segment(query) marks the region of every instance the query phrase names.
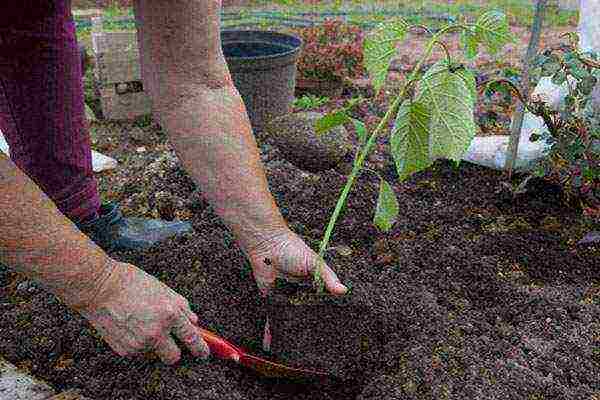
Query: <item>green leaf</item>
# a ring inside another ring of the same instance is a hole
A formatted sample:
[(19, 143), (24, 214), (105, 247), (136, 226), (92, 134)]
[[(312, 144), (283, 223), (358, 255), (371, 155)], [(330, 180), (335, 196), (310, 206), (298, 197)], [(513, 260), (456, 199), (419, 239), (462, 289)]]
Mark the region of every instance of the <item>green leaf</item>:
[(430, 123), (430, 111), (421, 103), (413, 102), (410, 104), (402, 104), (399, 110), (392, 133), (390, 140), (391, 150), (396, 166), (400, 181), (404, 180), (412, 174), (422, 170), (430, 166), (432, 162), (429, 155), (429, 134), (428, 127)]
[(380, 229), (385, 232), (388, 232), (391, 228), (397, 217), (399, 210), (399, 206), (394, 192), (389, 183), (383, 179), (381, 179), (378, 199), (373, 223)]
[(553, 54), (547, 58), (542, 65), (542, 72), (543, 76), (551, 76), (558, 72), (562, 67), (560, 63), (560, 59), (555, 55)]
[(91, 121), (96, 121), (97, 119), (93, 111), (88, 105), (89, 104), (84, 103), (85, 110), (85, 114), (88, 120)]
[(315, 123), (315, 134), (319, 135), (323, 134), (338, 126), (343, 125), (350, 122), (350, 117), (346, 114), (345, 110), (335, 110), (318, 119)]
[(460, 38), (460, 42), (465, 51), (465, 56), (468, 60), (472, 60), (477, 56), (478, 52), (479, 41), (476, 34), (473, 29), (466, 29), (462, 31)]
[(419, 93), (416, 100), (424, 105), (432, 113), (429, 127), (430, 141), (430, 157), (433, 159), (441, 157), (457, 161), (461, 159), (473, 140), (476, 130), (476, 126), (473, 115), (476, 96), (474, 75), (466, 69), (460, 69), (454, 72), (449, 72), (447, 61), (445, 59), (438, 62), (425, 72), (419, 83)]
[(361, 121), (356, 119), (352, 119), (353, 124), (355, 128), (357, 135), (361, 144), (366, 142), (367, 134), (366, 128), (365, 124)]
[(597, 82), (597, 78), (592, 75), (589, 75), (577, 83), (577, 88), (582, 94), (586, 96), (591, 94)]
[(478, 18), (474, 26), (474, 39), (486, 46), (490, 54), (494, 55), (504, 47), (508, 43), (516, 41), (514, 35), (511, 33), (506, 15), (500, 11), (494, 10), (485, 13)]
[(374, 31), (365, 38), (364, 43), (364, 66), (372, 80), (375, 91), (378, 94), (386, 79), (391, 61), (396, 53), (396, 46), (405, 36), (408, 25), (403, 19), (398, 19), (393, 21), (380, 23)]
[(561, 85), (566, 81), (567, 77), (567, 76), (564, 70), (559, 70), (553, 75), (551, 80), (553, 84), (557, 85)]

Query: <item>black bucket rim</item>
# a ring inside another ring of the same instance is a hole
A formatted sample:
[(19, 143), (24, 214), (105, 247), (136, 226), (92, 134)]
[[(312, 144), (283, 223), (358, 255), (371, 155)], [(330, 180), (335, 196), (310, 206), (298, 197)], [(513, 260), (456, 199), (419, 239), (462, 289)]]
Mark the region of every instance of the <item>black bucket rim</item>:
[(275, 36), (284, 37), (296, 41), (298, 45), (293, 45), (289, 50), (279, 53), (270, 55), (243, 57), (225, 57), (229, 60), (264, 60), (286, 58), (284, 57), (292, 56), (300, 51), (303, 45), (303, 40), (299, 37), (295, 35), (275, 31), (265, 30), (253, 30), (231, 29), (224, 29), (220, 31), (221, 39), (221, 47), (227, 43), (223, 39), (223, 34), (229, 34), (240, 33), (240, 32), (258, 35), (264, 35), (272, 37)]

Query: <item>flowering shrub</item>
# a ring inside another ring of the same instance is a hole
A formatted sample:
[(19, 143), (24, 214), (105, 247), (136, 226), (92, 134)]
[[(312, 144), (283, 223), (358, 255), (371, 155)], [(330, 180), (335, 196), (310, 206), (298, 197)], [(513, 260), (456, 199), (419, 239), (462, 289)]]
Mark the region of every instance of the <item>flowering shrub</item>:
[[(592, 53), (584, 54), (577, 49), (578, 38), (574, 37), (569, 44), (546, 50), (538, 56), (534, 64), (534, 74), (541, 76), (552, 76), (552, 82), (560, 86), (569, 80), (568, 95), (556, 111), (539, 99), (524, 99), (517, 87), (511, 87), (525, 103), (528, 110), (544, 120), (547, 131), (532, 135), (532, 141), (544, 140), (551, 146), (547, 155), (537, 164), (535, 174), (561, 186), (567, 198), (582, 200), (582, 206), (600, 209), (600, 119), (595, 108), (592, 94), (600, 76), (600, 63), (598, 55)], [(507, 81), (500, 79), (496, 83), (511, 85)]]
[(304, 45), (298, 63), (298, 73), (301, 78), (317, 78), (338, 81), (342, 81), (346, 78), (351, 78), (362, 76), (365, 71), (363, 65), (363, 45), (364, 35), (361, 29), (333, 19), (328, 19), (320, 26), (299, 29), (295, 32), (302, 38)]

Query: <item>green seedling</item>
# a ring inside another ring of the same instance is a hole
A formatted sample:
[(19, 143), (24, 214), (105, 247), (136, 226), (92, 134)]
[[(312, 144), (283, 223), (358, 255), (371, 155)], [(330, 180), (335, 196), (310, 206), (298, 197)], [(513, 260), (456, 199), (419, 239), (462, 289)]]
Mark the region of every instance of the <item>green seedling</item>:
[(295, 107), (304, 110), (310, 110), (315, 109), (325, 104), (331, 100), (327, 97), (323, 97), (312, 95), (305, 95), (301, 97), (294, 100), (293, 105)]
[[(352, 122), (356, 128), (362, 147), (355, 155), (352, 171), (341, 193), (320, 245), (319, 254), (322, 262), (331, 234), (355, 179), (360, 175), (362, 166), (378, 136), (385, 131), (394, 118), (394, 123), (391, 132), (390, 147), (400, 181), (405, 180), (413, 174), (429, 167), (435, 159), (444, 158), (459, 162), (471, 143), (476, 133), (474, 110), (477, 93), (474, 74), (465, 66), (453, 60), (447, 48), (441, 40), (449, 32), (459, 32), (466, 59), (473, 59), (477, 56), (479, 47), (483, 46), (494, 56), (505, 44), (516, 41), (509, 29), (508, 21), (504, 13), (494, 10), (483, 14), (473, 23), (464, 22), (447, 25), (435, 33), (430, 33), (431, 37), (421, 57), (378, 125), (369, 135), (363, 122), (349, 117), (349, 109), (365, 99), (354, 99), (344, 108), (331, 112), (316, 122), (315, 129), (318, 135), (324, 133), (337, 126)], [(402, 18), (381, 22), (365, 39), (363, 47), (365, 68), (371, 78), (376, 92), (380, 92), (386, 80), (391, 62), (396, 53), (397, 46), (402, 42), (411, 26)], [(373, 222), (380, 230), (387, 232), (392, 228), (399, 211), (399, 205), (390, 184), (380, 174), (380, 188)], [(441, 46), (447, 56), (420, 75), (419, 71), (436, 46)], [(314, 281), (318, 291), (322, 293), (324, 285), (317, 268), (315, 270)], [(415, 26), (428, 31), (427, 27)]]

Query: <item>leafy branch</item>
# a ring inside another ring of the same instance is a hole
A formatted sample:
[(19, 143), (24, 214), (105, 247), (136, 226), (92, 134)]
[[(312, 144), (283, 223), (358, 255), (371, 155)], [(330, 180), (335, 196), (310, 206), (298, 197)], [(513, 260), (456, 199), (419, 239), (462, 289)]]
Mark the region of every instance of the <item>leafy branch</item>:
[[(471, 143), (476, 131), (473, 113), (477, 93), (474, 75), (462, 65), (453, 62), (450, 53), (441, 40), (447, 34), (454, 31), (461, 32), (461, 39), (467, 58), (475, 58), (479, 45), (484, 45), (493, 55), (507, 43), (514, 41), (505, 15), (498, 11), (491, 11), (480, 16), (474, 24), (450, 24), (431, 36), (423, 54), (416, 64), (397, 97), (393, 101), (382, 119), (366, 141), (367, 132), (364, 123), (350, 118), (347, 113), (350, 106), (334, 111), (316, 122), (315, 130), (319, 134), (349, 122), (353, 122), (363, 145), (354, 160), (353, 167), (327, 226), (319, 251), (321, 263), (332, 232), (354, 182), (360, 174), (364, 163), (376, 140), (387, 128), (390, 122), (394, 119), (394, 126), (391, 132), (390, 145), (399, 178), (403, 181), (413, 174), (430, 166), (435, 158), (447, 158), (459, 162)], [(364, 66), (372, 81), (375, 90), (378, 94), (386, 81), (392, 59), (396, 54), (397, 47), (404, 39), (411, 26), (401, 18), (381, 23), (364, 39)], [(380, 189), (373, 222), (381, 230), (387, 232), (392, 228), (399, 212), (398, 202), (390, 184), (380, 177)], [(443, 47), (446, 58), (434, 64), (418, 79), (419, 72), (436, 45)], [(314, 279), (319, 292), (323, 291), (323, 282), (316, 268)], [(412, 26), (420, 29), (430, 32), (425, 26)], [(419, 88), (415, 93), (411, 90), (414, 85)], [(360, 99), (355, 104), (366, 100)]]

